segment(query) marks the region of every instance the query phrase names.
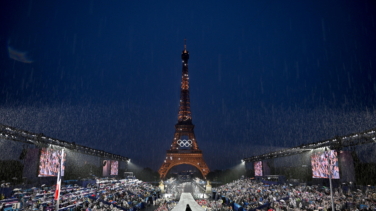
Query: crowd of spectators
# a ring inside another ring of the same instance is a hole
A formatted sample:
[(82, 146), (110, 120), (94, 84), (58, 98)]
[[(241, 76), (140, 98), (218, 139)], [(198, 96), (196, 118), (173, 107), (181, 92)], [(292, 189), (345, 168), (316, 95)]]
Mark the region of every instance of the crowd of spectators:
[[(241, 179), (212, 189), (214, 193), (209, 199), (197, 199), (196, 202), (208, 211), (222, 211), (243, 210), (247, 211), (260, 210), (287, 210), (292, 211), (299, 210), (322, 211), (331, 210), (331, 201), (330, 190), (326, 187), (299, 185), (282, 185), (268, 184), (250, 179)], [(60, 201), (60, 210), (75, 211), (98, 211), (121, 210), (136, 211), (149, 206), (154, 206), (156, 211), (171, 211), (176, 205), (179, 199), (172, 197), (163, 197), (158, 187), (141, 181), (136, 179), (128, 179), (124, 180), (101, 180), (86, 187), (81, 187), (77, 185), (67, 185), (62, 187)], [(12, 197), (6, 199), (0, 200), (0, 211), (7, 211), (9, 207), (15, 207), (21, 210), (55, 210), (54, 191), (54, 187), (42, 187), (38, 188), (24, 189), (26, 190), (15, 189)], [(334, 210), (376, 210), (376, 190), (370, 186), (363, 189), (353, 189), (346, 187), (337, 187), (333, 189)]]
[[(329, 188), (325, 187), (300, 185), (302, 186), (282, 185), (270, 185), (250, 179), (242, 179), (226, 184), (214, 189), (216, 193), (213, 201), (215, 202), (222, 199), (224, 205), (232, 204), (231, 207), (235, 207), (234, 204), (241, 206), (243, 210), (313, 210), (331, 210), (331, 200)], [(351, 190), (350, 188), (338, 187), (333, 189), (334, 210), (376, 210), (376, 193), (375, 189), (368, 187), (363, 190)], [(211, 208), (209, 209), (221, 210), (225, 210), (225, 208), (216, 206), (214, 207), (212, 202), (208, 201), (206, 206)]]
[(174, 199), (163, 198), (158, 200), (157, 201), (156, 205), (158, 206), (158, 208), (154, 210), (157, 211), (170, 211), (177, 205), (179, 201)]
[[(156, 204), (156, 202), (161, 196), (159, 188), (148, 183), (142, 182), (136, 179), (126, 179), (124, 180), (99, 180), (94, 184), (90, 184), (86, 187), (81, 187), (77, 185), (69, 185), (63, 186), (60, 195), (60, 210), (74, 211), (81, 210), (91, 211), (124, 210), (135, 211), (140, 209), (149, 204)], [(23, 190), (19, 189), (15, 189), (12, 197), (0, 201), (0, 211), (12, 210), (11, 207), (17, 207), (17, 209), (27, 210), (39, 210), (43, 211), (48, 210), (55, 210), (56, 202), (54, 199), (55, 187), (44, 187), (27, 189)]]

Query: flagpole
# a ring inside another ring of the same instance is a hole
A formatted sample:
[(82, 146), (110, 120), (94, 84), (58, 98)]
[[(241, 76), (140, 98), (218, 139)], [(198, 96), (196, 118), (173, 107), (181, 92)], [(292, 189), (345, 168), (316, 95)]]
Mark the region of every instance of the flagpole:
[(57, 181), (55, 193), (56, 206), (55, 210), (58, 211), (59, 211), (60, 192), (61, 188), (61, 171), (63, 163), (62, 163), (63, 161), (64, 149), (62, 149), (61, 158), (59, 168), (57, 179)]
[[(335, 210), (334, 207), (333, 195), (332, 186), (332, 176), (331, 165), (330, 152), (331, 152), (330, 149), (326, 155), (328, 159), (327, 158), (328, 163), (329, 175), (330, 191), (331, 205), (333, 211)], [(327, 152), (327, 148), (325, 148), (325, 153)]]
[(55, 193), (56, 206), (55, 210), (58, 211), (59, 211), (59, 196), (60, 198), (59, 194), (60, 195), (59, 191), (60, 193), (59, 189), (60, 189), (59, 185), (60, 187), (59, 183), (60, 171), (58, 173), (56, 188)]

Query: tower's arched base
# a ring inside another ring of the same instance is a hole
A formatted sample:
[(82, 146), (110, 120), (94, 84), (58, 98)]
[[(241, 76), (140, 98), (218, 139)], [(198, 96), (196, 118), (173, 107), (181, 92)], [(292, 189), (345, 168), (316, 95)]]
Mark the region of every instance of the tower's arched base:
[(203, 154), (199, 152), (192, 153), (188, 153), (170, 152), (171, 153), (167, 153), (167, 157), (166, 159), (162, 165), (159, 170), (160, 178), (163, 179), (165, 178), (169, 170), (175, 166), (183, 164), (186, 164), (191, 165), (199, 169), (204, 178), (206, 178), (206, 176), (210, 171), (205, 162), (203, 158)]

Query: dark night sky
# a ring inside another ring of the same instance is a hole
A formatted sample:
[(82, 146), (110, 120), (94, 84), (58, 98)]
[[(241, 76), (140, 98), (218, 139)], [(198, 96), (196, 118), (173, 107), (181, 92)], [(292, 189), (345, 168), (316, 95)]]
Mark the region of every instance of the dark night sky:
[[(0, 123), (130, 157), (138, 165), (155, 169), (159, 168), (172, 141), (178, 111), (181, 74), (181, 53), (185, 37), (190, 55), (189, 63), (192, 113), (196, 139), (211, 170), (228, 168), (239, 163), (240, 159), (278, 148), (289, 147), (370, 129), (376, 127), (376, 7), (374, 0), (263, 1), (107, 1), (89, 0), (75, 1), (71, 0), (59, 1), (22, 0), (18, 1), (1, 1), (0, 10)], [(8, 56), (8, 46), (20, 52), (27, 52), (32, 63), (19, 62)]]

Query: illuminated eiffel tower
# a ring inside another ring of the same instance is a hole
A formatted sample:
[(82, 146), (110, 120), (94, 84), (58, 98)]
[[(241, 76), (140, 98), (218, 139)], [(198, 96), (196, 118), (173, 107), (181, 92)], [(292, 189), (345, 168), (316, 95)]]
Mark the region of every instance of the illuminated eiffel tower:
[(189, 80), (188, 65), (189, 53), (186, 48), (186, 42), (184, 45), (184, 49), (181, 56), (182, 60), (182, 79), (181, 84), (180, 103), (178, 115), (178, 122), (175, 126), (175, 132), (171, 147), (167, 152), (166, 158), (163, 163), (158, 172), (159, 172), (161, 179), (164, 179), (170, 169), (175, 166), (183, 164), (186, 164), (194, 166), (199, 169), (203, 176), (206, 177), (210, 170), (209, 169), (204, 161), (202, 152), (199, 148), (194, 134), (194, 125), (192, 124), (192, 120), (190, 107), (189, 88)]

